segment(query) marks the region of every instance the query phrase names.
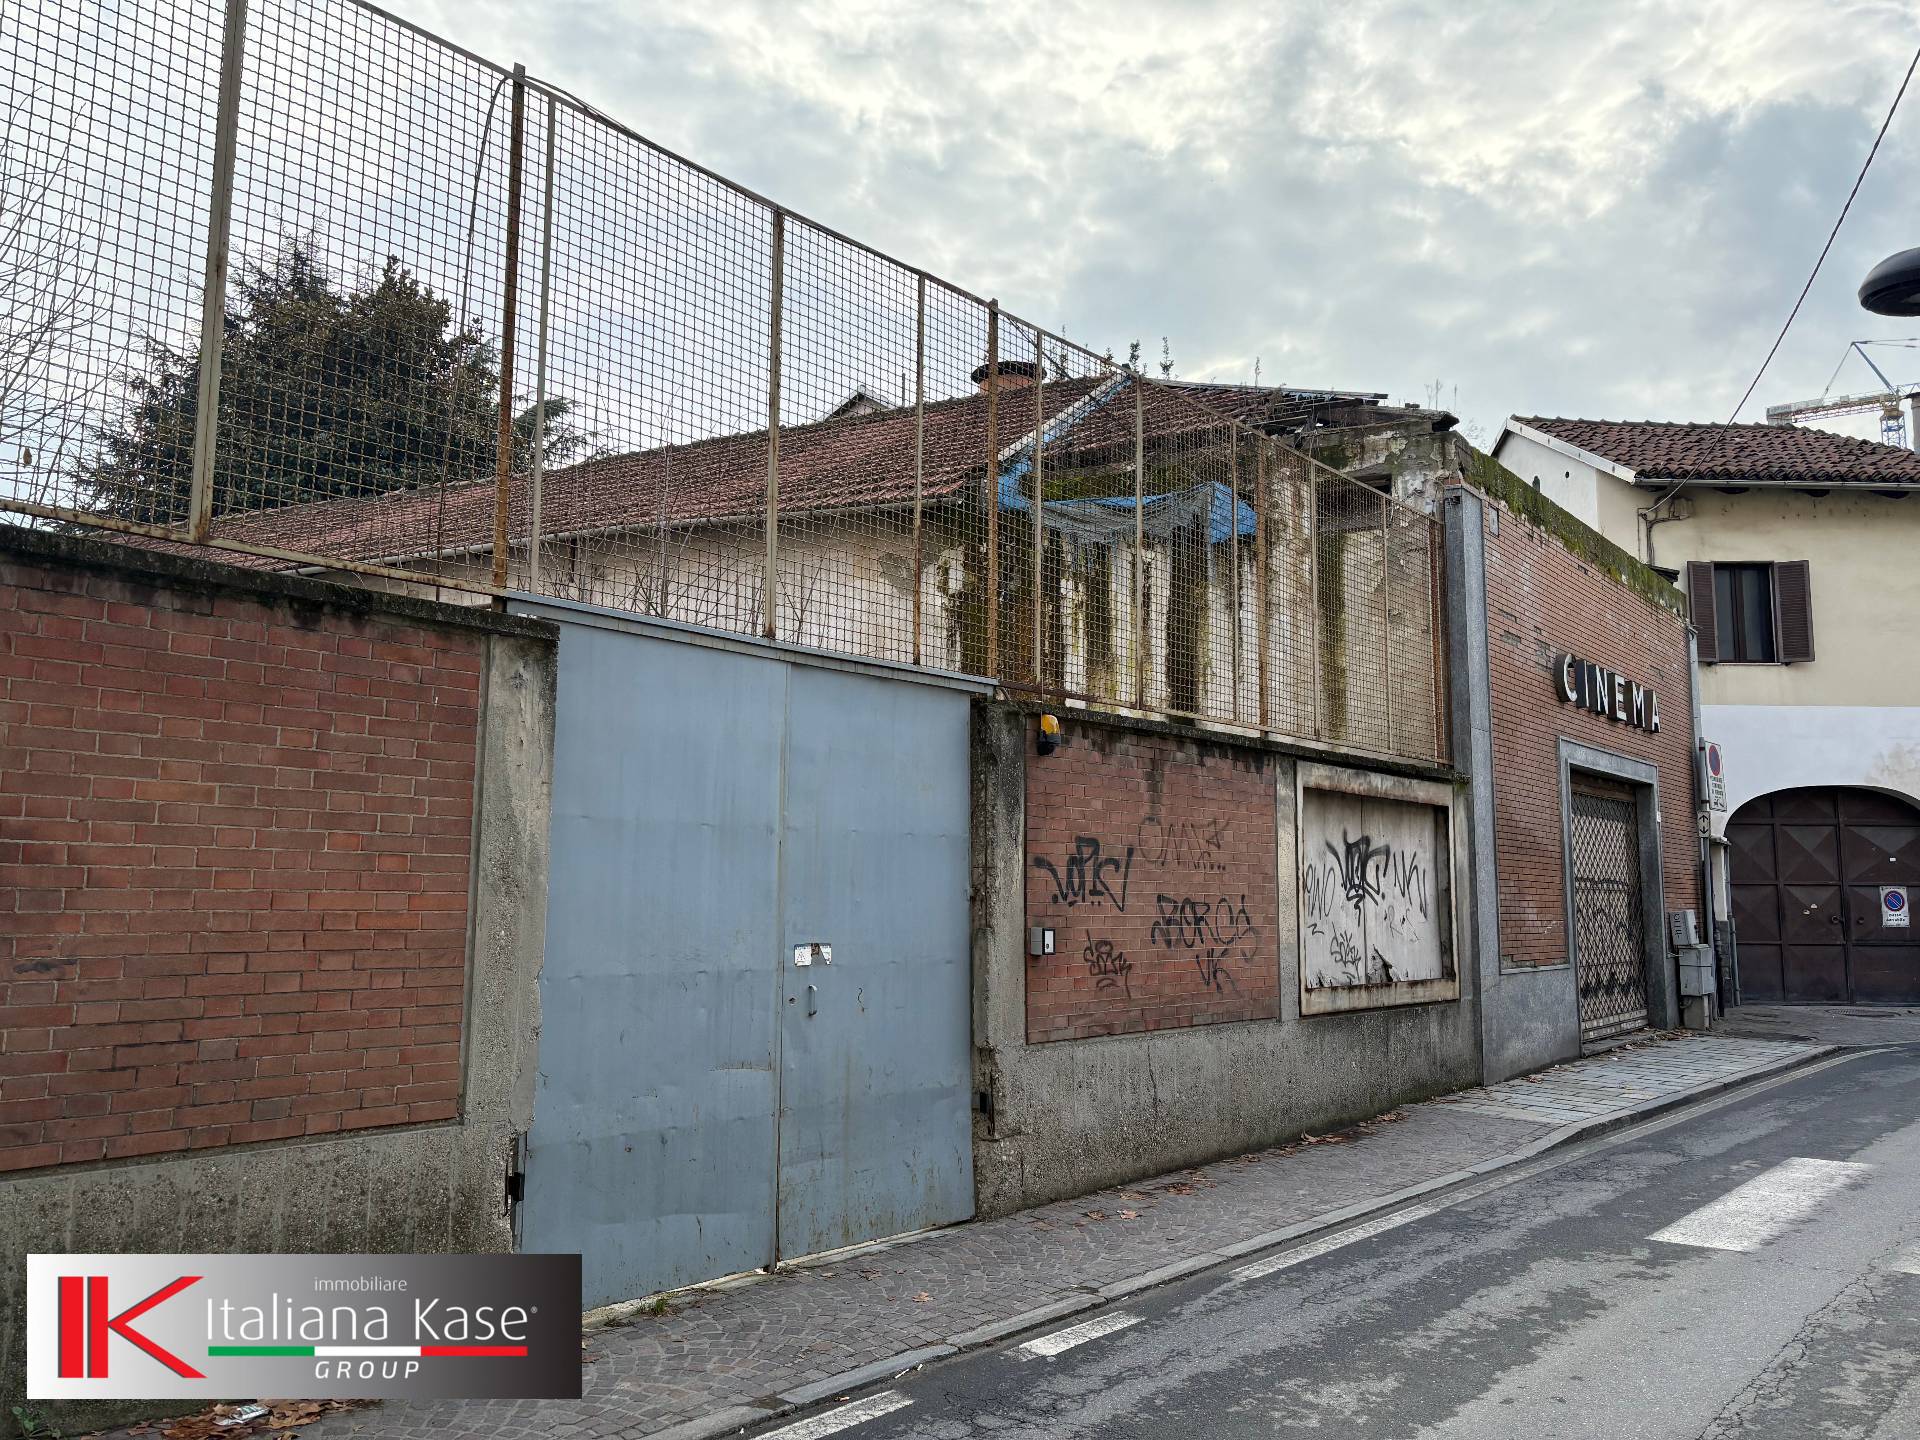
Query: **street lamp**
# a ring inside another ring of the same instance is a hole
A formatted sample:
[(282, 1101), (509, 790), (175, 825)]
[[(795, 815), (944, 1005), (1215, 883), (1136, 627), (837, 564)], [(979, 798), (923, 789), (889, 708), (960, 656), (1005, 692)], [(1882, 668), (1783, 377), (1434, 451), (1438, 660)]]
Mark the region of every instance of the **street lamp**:
[(1920, 247), (1899, 252), (1883, 260), (1871, 270), (1859, 289), (1857, 298), (1864, 309), (1880, 315), (1904, 317), (1920, 316)]

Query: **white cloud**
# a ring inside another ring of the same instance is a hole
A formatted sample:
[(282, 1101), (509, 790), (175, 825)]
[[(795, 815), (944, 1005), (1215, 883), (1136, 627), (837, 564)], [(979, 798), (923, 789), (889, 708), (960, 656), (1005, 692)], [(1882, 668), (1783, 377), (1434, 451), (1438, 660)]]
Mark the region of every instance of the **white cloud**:
[[(520, 60), (655, 139), (791, 206), (1099, 347), (1170, 335), (1183, 373), (1266, 377), (1419, 394), (1437, 377), (1484, 426), (1513, 411), (1720, 419), (1745, 387), (1823, 240), (1910, 53), (1911, 12), (1878, 0), (1463, 4), (1456, 0), (1365, 0), (1341, 5), (1193, 3), (892, 3), (888, 0), (567, 0), (399, 0), (408, 17), (499, 60)], [(1907, 332), (1859, 312), (1851, 292), (1870, 263), (1920, 239), (1901, 200), (1920, 155), (1920, 117), (1902, 114), (1827, 270), (1754, 405), (1817, 393), (1849, 338)]]

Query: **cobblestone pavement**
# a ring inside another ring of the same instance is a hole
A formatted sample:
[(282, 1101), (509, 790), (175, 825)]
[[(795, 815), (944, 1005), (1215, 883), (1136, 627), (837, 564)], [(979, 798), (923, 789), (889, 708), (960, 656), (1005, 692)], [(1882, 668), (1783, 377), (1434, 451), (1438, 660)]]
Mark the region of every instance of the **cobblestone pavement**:
[(1749, 1038), (1780, 1040), (1808, 1040), (1856, 1047), (1920, 1043), (1920, 1007), (1904, 1006), (1787, 1005), (1744, 1005), (1731, 1008), (1724, 1018), (1716, 1022), (1715, 1032)]
[(919, 1347), (970, 1343), (968, 1332), (1051, 1306), (1087, 1305), (1099, 1288), (1513, 1153), (1562, 1125), (1788, 1063), (1818, 1046), (1688, 1037), (1658, 1040), (1560, 1067), (1537, 1077), (1408, 1107), (1335, 1138), (1319, 1137), (986, 1222), (964, 1225), (769, 1275), (734, 1287), (680, 1293), (661, 1315), (637, 1314), (623, 1325), (588, 1332), (581, 1401), (395, 1403), (331, 1417), (302, 1431), (311, 1440), (388, 1436), (395, 1440), (517, 1440), (544, 1437), (652, 1436), (686, 1422), (747, 1423), (772, 1413), (778, 1396)]
[(1814, 1055), (1826, 1047), (1818, 1044), (1690, 1034), (1683, 1034), (1628, 1045), (1526, 1077), (1448, 1098), (1445, 1102), (1460, 1111), (1557, 1126), (1601, 1120), (1671, 1094), (1736, 1080), (1747, 1074)]

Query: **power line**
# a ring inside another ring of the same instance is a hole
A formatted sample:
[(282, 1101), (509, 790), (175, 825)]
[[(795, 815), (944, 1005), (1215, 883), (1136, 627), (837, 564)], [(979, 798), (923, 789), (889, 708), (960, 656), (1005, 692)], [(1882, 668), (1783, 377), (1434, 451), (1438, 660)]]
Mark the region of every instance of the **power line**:
[(1729, 417), (1727, 425), (1733, 424), (1757, 387), (1784, 340), (1821, 269), (1856, 197), (1920, 61), (1920, 49), (1915, 54), (1849, 194), (1809, 276), (1778, 335), (1754, 378)]

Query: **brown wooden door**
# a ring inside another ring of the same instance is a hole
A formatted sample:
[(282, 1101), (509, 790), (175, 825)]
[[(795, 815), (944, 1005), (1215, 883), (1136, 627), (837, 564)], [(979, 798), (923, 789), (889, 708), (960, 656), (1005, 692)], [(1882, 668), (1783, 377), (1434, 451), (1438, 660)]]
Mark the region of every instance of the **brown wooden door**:
[(1779, 792), (1747, 803), (1728, 823), (1731, 899), (1738, 943), (1742, 998), (1747, 1001), (1920, 1003), (1920, 931), (1883, 926), (1879, 887), (1892, 884), (1920, 887), (1920, 811), (1895, 798), (1867, 790), (1812, 788)]

